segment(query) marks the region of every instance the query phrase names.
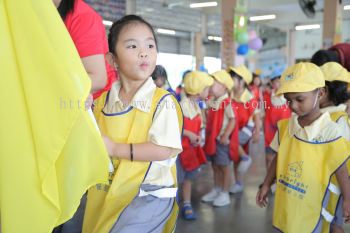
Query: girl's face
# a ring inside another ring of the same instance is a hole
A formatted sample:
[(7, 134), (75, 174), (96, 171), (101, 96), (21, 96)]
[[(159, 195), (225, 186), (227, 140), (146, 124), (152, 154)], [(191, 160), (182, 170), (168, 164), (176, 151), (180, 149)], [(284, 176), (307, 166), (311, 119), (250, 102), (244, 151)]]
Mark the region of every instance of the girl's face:
[(213, 85), (210, 88), (210, 94), (214, 96), (216, 98), (218, 98), (222, 96), (226, 93), (226, 87), (222, 84), (215, 80)]
[(209, 94), (209, 89), (211, 88), (207, 87), (199, 94), (200, 99), (204, 100), (207, 99), (207, 98)]
[(308, 92), (298, 93), (285, 93), (284, 96), (286, 99), (291, 110), (299, 116), (303, 117), (308, 115), (315, 110), (319, 110), (319, 100), (323, 97), (324, 93), (324, 89), (318, 89), (316, 92), (316, 90)]
[(244, 90), (245, 86), (245, 83), (243, 79), (240, 79), (236, 77), (233, 77), (234, 84), (233, 91), (237, 93), (242, 92), (240, 91)]
[(280, 87), (280, 79), (279, 78), (275, 78), (271, 83), (273, 91), (274, 90), (278, 90)]
[(121, 31), (118, 38), (115, 49), (115, 62), (118, 68), (118, 72), (122, 78), (125, 78), (133, 80), (145, 80), (150, 77), (152, 73), (155, 68), (157, 56), (157, 50), (156, 46), (155, 39), (151, 31), (146, 25), (141, 23), (135, 22), (136, 23), (131, 23), (125, 26)]
[(261, 85), (261, 81), (260, 77), (256, 76), (255, 78), (254, 76), (253, 83), (255, 86), (260, 86)]

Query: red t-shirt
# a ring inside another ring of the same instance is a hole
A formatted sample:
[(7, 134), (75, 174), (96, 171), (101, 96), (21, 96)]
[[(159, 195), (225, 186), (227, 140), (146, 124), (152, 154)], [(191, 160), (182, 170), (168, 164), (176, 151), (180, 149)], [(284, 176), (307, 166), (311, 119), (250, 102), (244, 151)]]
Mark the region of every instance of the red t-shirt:
[(349, 60), (350, 52), (350, 44), (348, 43), (340, 43), (331, 47), (330, 50), (334, 50), (338, 52), (340, 60), (340, 64), (349, 71), (350, 71), (350, 58)]
[[(101, 54), (105, 55), (108, 51), (108, 46), (105, 29), (100, 16), (87, 4), (81, 0), (77, 0), (75, 3), (74, 10), (66, 16), (66, 18), (64, 22), (69, 33), (81, 58), (87, 57), (93, 55)], [(94, 93), (94, 99), (101, 95), (104, 91), (108, 91), (111, 87), (112, 83), (116, 80), (116, 73), (105, 60), (107, 75), (107, 85), (101, 90)]]

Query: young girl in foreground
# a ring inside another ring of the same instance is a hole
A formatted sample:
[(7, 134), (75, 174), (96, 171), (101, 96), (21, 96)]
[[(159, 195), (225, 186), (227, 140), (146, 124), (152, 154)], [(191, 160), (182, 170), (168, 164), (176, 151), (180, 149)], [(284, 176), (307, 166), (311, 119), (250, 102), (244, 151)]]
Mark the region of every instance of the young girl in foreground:
[(111, 176), (110, 185), (99, 185), (89, 190), (88, 195), (87, 207), (84, 222), (84, 232), (106, 233), (159, 232), (170, 232), (174, 230), (178, 209), (175, 199), (177, 191), (176, 170), (175, 165), (176, 157), (182, 150), (181, 142), (182, 120), (181, 110), (175, 98), (166, 91), (156, 87), (151, 77), (150, 77), (155, 67), (157, 55), (157, 44), (152, 26), (138, 16), (128, 15), (117, 21), (112, 25), (109, 35), (109, 49), (108, 60), (117, 70), (121, 80), (114, 84), (109, 92), (104, 94), (96, 101), (94, 110), (96, 118), (102, 133), (105, 137), (105, 143), (113, 162), (115, 171)]

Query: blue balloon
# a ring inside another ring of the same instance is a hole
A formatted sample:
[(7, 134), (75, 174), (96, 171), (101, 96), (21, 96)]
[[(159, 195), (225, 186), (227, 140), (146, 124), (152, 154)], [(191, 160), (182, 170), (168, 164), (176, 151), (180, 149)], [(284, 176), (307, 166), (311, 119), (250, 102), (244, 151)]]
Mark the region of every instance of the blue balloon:
[(249, 46), (246, 44), (241, 44), (237, 49), (237, 53), (240, 55), (245, 55), (247, 54), (249, 50)]
[(199, 68), (199, 71), (208, 72), (208, 71), (204, 65), (205, 64), (201, 64)]

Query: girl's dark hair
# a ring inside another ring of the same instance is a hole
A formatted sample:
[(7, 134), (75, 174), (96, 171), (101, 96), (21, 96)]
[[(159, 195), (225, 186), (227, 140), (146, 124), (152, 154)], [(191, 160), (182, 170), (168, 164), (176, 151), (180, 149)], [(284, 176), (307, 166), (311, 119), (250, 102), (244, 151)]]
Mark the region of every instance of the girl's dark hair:
[(73, 12), (74, 8), (74, 6), (75, 0), (62, 0), (59, 5), (57, 9), (60, 15), (64, 22), (64, 19), (65, 21), (67, 15), (71, 12)]
[(338, 81), (331, 81), (333, 82), (326, 81), (326, 86), (329, 94), (329, 98), (336, 106), (345, 102), (350, 99), (350, 94), (347, 90), (347, 84), (346, 82)]
[(153, 27), (146, 21), (141, 17), (136, 15), (126, 15), (120, 19), (115, 22), (114, 22), (109, 31), (108, 37), (109, 53), (110, 51), (113, 55), (114, 54), (114, 50), (119, 37), (120, 33), (124, 27), (130, 24), (135, 23), (141, 23), (147, 26), (151, 31), (154, 37), (157, 51), (158, 51), (158, 46), (156, 36)]
[(151, 76), (153, 80), (155, 80), (159, 77), (164, 77), (167, 81), (167, 73), (165, 69), (162, 65), (156, 65), (155, 69), (152, 74)]
[(241, 76), (237, 74), (237, 73), (232, 70), (229, 70), (229, 73), (232, 78), (236, 78), (240, 80), (241, 82), (243, 79), (244, 82), (245, 88), (248, 88), (248, 86)]
[(273, 77), (269, 80), (272, 82), (276, 80), (278, 80), (282, 77), (279, 75)]
[(319, 50), (314, 54), (313, 55), (310, 61), (312, 63), (313, 63), (318, 66), (322, 66), (325, 63), (333, 61), (334, 62), (340, 63), (340, 59), (338, 54), (337, 51), (331, 50)]

